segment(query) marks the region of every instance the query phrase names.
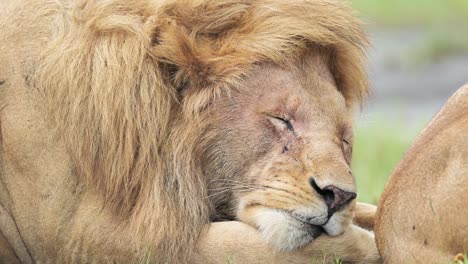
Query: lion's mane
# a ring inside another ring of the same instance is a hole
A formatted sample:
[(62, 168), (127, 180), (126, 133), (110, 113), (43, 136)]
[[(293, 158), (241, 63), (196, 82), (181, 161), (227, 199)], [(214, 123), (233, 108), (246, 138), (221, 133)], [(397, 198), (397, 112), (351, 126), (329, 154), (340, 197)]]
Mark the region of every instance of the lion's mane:
[(50, 45), (44, 54), (39, 71), (39, 85), (50, 105), (50, 119), (57, 125), (58, 133), (65, 143), (76, 168), (76, 173), (83, 181), (86, 187), (102, 198), (106, 207), (113, 212), (125, 228), (134, 231), (135, 237), (151, 246), (160, 262), (187, 260), (203, 224), (208, 223), (210, 211), (206, 196), (208, 179), (204, 178), (199, 157), (204, 148), (201, 133), (204, 121), (197, 120), (197, 114), (222, 90), (237, 84), (256, 64), (266, 61), (279, 64), (298, 59), (313, 46), (323, 47), (333, 55), (330, 67), (338, 86), (351, 108), (367, 93), (363, 48), (367, 43), (358, 20), (343, 1), (303, 0), (293, 2), (277, 0), (166, 0), (162, 1), (118, 0), (101, 1), (87, 0), (75, 3), (55, 25), (56, 32)]

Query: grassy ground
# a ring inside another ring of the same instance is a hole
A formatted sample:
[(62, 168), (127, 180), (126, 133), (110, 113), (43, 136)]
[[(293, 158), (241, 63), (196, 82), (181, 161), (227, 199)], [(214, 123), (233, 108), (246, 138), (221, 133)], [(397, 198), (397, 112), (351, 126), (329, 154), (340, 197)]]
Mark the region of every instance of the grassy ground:
[(392, 30), (415, 28), (425, 32), (427, 40), (419, 47), (415, 48), (414, 55), (416, 61), (425, 63), (435, 61), (439, 61), (448, 56), (452, 56), (462, 53), (468, 53), (468, 19), (468, 0), (357, 0), (351, 0), (352, 6), (358, 10), (368, 23), (374, 27), (377, 26), (383, 29)]

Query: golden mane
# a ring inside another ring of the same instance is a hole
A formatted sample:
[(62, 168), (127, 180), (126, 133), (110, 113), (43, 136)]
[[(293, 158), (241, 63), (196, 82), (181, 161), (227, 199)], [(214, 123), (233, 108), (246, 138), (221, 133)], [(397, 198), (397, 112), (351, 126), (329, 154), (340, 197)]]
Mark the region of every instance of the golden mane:
[(135, 236), (153, 244), (155, 252), (166, 252), (157, 258), (162, 262), (180, 260), (189, 255), (202, 225), (208, 222), (209, 209), (206, 203), (207, 181), (202, 174), (199, 159), (202, 122), (192, 122), (196, 115), (221, 90), (236, 84), (255, 65), (265, 61), (279, 64), (298, 59), (312, 47), (319, 46), (329, 51), (333, 58), (330, 67), (335, 77), (337, 85), (351, 108), (367, 94), (367, 80), (363, 64), (364, 58), (363, 49), (367, 42), (358, 20), (344, 1), (304, 0), (291, 2), (278, 0), (172, 0), (158, 1), (122, 0), (102, 1), (84, 0), (72, 7), (63, 20), (56, 25), (59, 31), (44, 54), (39, 71), (39, 84), (50, 106), (50, 115), (57, 126), (61, 138), (65, 143), (76, 167), (76, 174), (83, 178), (86, 186), (105, 201), (105, 205), (119, 216), (125, 227), (135, 230)]

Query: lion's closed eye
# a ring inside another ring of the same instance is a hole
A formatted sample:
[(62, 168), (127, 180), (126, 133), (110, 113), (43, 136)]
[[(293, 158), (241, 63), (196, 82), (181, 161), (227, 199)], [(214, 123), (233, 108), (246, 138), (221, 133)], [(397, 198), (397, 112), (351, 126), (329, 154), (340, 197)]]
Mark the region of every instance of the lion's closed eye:
[(269, 115), (268, 118), (273, 125), (279, 130), (282, 131), (286, 130), (292, 133), (295, 133), (293, 124), (292, 123), (290, 119), (276, 115)]
[(344, 135), (344, 136), (342, 139), (342, 144), (343, 154), (347, 163), (350, 164), (351, 164), (352, 150), (352, 142), (348, 135)]

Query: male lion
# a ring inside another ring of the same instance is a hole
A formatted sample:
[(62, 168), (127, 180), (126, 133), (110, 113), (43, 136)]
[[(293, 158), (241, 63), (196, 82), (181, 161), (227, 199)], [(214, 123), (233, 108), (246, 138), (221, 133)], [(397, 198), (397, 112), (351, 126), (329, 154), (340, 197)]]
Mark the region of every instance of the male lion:
[[(310, 263), (313, 258), (328, 259), (338, 256), (347, 261), (370, 263), (380, 261), (371, 233), (350, 223), (355, 204), (356, 188), (350, 168), (352, 138), (351, 115), (367, 92), (363, 50), (366, 41), (359, 22), (343, 1), (317, 0), (282, 1), (278, 0), (133, 0), (6, 0), (0, 8), (0, 96), (1, 112), (0, 229), (9, 245), (2, 250), (24, 262), (95, 263), (132, 263), (149, 260), (156, 263), (217, 262), (283, 262)], [(356, 222), (373, 217), (356, 210)], [(244, 222), (222, 222), (209, 225), (210, 221), (236, 220)]]
[(468, 194), (467, 190), (468, 182), (468, 84), (457, 91), (448, 101), (444, 107), (418, 137), (396, 168), (389, 180), (382, 195), (376, 219), (376, 238), (379, 250), (386, 263), (448, 263), (453, 260), (455, 255), (468, 252)]

